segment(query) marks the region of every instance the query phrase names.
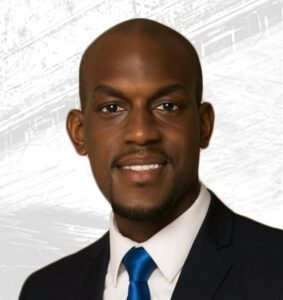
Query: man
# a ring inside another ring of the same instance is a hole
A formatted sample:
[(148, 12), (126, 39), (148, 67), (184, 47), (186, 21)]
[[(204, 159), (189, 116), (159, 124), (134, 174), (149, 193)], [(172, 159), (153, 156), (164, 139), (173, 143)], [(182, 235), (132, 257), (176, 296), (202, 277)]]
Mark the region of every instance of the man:
[(213, 130), (214, 114), (212, 106), (202, 101), (202, 74), (197, 54), (193, 47), (182, 35), (161, 24), (147, 19), (134, 19), (119, 24), (105, 32), (90, 45), (83, 56), (80, 67), (80, 90), (81, 110), (72, 110), (67, 117), (67, 128), (74, 147), (80, 155), (88, 155), (96, 182), (113, 209), (109, 232), (93, 244), (77, 253), (62, 259), (32, 274), (26, 282), (20, 296), (20, 300), (103, 299), (218, 299), (283, 299), (283, 236), (280, 230), (272, 229), (231, 212), (198, 180), (199, 150), (207, 147)]

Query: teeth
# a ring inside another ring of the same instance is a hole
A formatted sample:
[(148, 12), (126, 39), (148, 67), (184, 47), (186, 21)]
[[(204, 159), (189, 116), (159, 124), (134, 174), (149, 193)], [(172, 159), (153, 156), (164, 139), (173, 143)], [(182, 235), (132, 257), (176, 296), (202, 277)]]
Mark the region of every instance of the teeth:
[(139, 165), (125, 166), (121, 168), (131, 170), (138, 171), (143, 171), (155, 169), (159, 168), (161, 166), (158, 164), (151, 164), (147, 165)]

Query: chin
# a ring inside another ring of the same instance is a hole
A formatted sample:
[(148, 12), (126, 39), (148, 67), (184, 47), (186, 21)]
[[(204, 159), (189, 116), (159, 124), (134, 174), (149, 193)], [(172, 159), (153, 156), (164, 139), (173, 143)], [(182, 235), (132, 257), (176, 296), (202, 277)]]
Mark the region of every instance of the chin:
[(170, 211), (174, 205), (175, 202), (173, 197), (168, 197), (162, 201), (157, 205), (149, 207), (143, 206), (127, 206), (126, 204), (122, 204), (120, 201), (116, 201), (112, 198), (111, 204), (113, 212), (118, 215), (126, 219), (132, 220), (135, 221), (144, 221), (155, 220), (161, 217), (166, 214), (166, 212)]

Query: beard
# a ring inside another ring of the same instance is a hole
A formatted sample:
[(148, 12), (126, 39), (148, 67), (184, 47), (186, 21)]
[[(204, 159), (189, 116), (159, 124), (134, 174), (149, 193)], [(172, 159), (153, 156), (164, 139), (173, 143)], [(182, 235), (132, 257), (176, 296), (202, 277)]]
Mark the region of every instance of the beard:
[(171, 210), (174, 206), (177, 200), (173, 193), (169, 195), (161, 201), (155, 206), (149, 207), (129, 207), (120, 203), (127, 203), (123, 201), (119, 201), (112, 195), (109, 202), (110, 202), (113, 212), (118, 215), (124, 218), (135, 221), (146, 221), (155, 220), (161, 217)]

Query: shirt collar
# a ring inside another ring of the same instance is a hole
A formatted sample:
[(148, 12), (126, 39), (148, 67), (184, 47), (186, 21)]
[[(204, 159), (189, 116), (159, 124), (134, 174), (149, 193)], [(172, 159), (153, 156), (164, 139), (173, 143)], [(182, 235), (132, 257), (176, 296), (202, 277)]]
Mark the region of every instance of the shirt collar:
[[(111, 213), (110, 220), (110, 225), (109, 229), (110, 233), (110, 255), (109, 270), (112, 282), (115, 287), (117, 286), (117, 278), (119, 274), (121, 262), (124, 256), (131, 247), (144, 247), (145, 249), (150, 255), (163, 275), (166, 277), (169, 282), (172, 282), (181, 269), (189, 253), (193, 243), (206, 215), (210, 202), (210, 194), (202, 183), (199, 195), (191, 207), (172, 222), (158, 232), (148, 240), (142, 243), (138, 243), (129, 239), (121, 234), (116, 226), (113, 213)], [(168, 257), (174, 257), (174, 259), (168, 259)]]

